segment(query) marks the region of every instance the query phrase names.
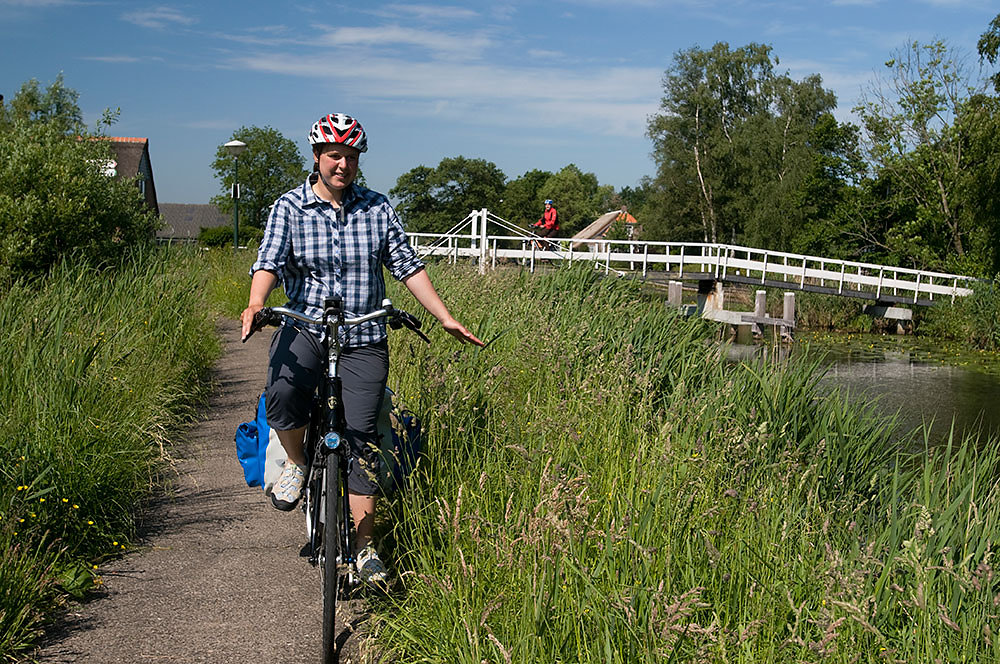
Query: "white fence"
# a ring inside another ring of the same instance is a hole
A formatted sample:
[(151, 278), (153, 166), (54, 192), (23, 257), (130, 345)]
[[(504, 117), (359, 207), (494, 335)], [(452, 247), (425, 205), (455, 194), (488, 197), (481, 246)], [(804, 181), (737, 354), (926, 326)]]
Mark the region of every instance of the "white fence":
[[(421, 256), (442, 256), (454, 261), (464, 257), (478, 260), (481, 268), (496, 267), (499, 261), (515, 261), (533, 271), (539, 261), (592, 261), (598, 269), (623, 275), (629, 272), (641, 273), (643, 278), (704, 279), (798, 289), (872, 300), (931, 304), (935, 299), (960, 297), (971, 294), (972, 277), (750, 248), (726, 244), (562, 239), (540, 240), (483, 209), (473, 212), (454, 229), (445, 234), (409, 233), (411, 243)], [(515, 234), (489, 235), (486, 230), (491, 223)]]

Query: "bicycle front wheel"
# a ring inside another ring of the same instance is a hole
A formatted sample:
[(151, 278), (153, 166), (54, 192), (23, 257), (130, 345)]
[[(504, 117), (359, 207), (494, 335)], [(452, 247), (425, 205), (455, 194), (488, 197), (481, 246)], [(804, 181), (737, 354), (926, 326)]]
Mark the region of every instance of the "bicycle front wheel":
[(323, 591), (323, 661), (327, 664), (338, 662), (338, 656), (336, 640), (336, 606), (340, 584), (338, 560), (340, 556), (340, 523), (341, 495), (339, 459), (338, 454), (328, 454), (326, 460), (322, 505), (324, 520), (322, 539), (323, 555), (320, 563)]

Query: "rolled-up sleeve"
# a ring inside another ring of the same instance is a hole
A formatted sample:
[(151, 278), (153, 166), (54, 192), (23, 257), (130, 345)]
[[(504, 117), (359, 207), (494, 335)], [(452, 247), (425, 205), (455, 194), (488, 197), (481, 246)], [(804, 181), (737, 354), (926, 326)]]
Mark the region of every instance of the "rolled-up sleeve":
[(424, 264), (417, 255), (415, 250), (411, 247), (403, 227), (394, 210), (390, 206), (389, 213), (387, 247), (385, 266), (396, 280), (400, 281), (423, 268)]
[(284, 271), (289, 249), (289, 204), (280, 198), (272, 209), (259, 247), (257, 259), (250, 270), (251, 277), (257, 270), (266, 270), (276, 273), (280, 280), (284, 278)]

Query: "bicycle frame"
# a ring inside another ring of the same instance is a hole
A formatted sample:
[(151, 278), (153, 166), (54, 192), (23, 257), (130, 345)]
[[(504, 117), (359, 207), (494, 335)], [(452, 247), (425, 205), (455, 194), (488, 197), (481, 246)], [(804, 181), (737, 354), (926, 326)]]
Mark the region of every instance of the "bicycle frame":
[[(420, 321), (406, 312), (395, 309), (388, 299), (383, 300), (381, 309), (356, 318), (345, 318), (341, 298), (329, 298), (324, 303), (323, 317), (318, 320), (284, 307), (264, 308), (256, 314), (249, 334), (267, 324), (278, 325), (282, 316), (310, 324), (322, 324), (326, 331), (323, 346), (326, 352), (325, 375), (318, 388), (318, 397), (314, 403), (304, 441), (304, 452), (307, 458), (306, 480), (303, 507), (306, 515), (310, 564), (320, 569), (324, 595), (324, 627), (323, 640), (324, 662), (337, 661), (337, 651), (334, 635), (336, 603), (340, 589), (340, 566), (348, 565), (347, 585), (357, 585), (354, 527), (347, 484), (351, 454), (344, 436), (346, 425), (339, 368), (341, 353), (340, 332), (342, 328), (354, 327), (379, 318), (386, 318), (390, 327), (397, 329), (405, 326), (429, 343), (429, 339), (420, 330)], [(331, 522), (336, 522), (336, 538), (330, 538), (327, 529)], [(338, 500), (336, 510), (330, 507), (330, 500)], [(327, 472), (332, 464), (336, 473)]]
[(342, 349), (339, 334), (341, 328), (356, 326), (368, 321), (395, 315), (396, 311), (388, 300), (383, 302), (383, 308), (362, 317), (345, 319), (341, 299), (329, 298), (325, 303), (323, 317), (320, 321), (283, 307), (272, 308), (271, 312), (311, 324), (322, 322), (326, 332), (323, 347), (326, 352), (325, 375), (318, 388), (318, 395), (304, 441), (307, 460), (305, 508), (309, 538), (309, 561), (314, 567), (321, 564), (324, 503), (330, 496), (330, 488), (323, 481), (328, 455), (338, 454), (339, 487), (335, 489), (341, 505), (338, 522), (340, 529), (339, 563), (349, 565), (353, 571), (355, 562), (353, 521), (346, 487), (350, 452), (343, 436), (346, 426), (342, 397), (342, 384), (339, 374), (339, 362)]

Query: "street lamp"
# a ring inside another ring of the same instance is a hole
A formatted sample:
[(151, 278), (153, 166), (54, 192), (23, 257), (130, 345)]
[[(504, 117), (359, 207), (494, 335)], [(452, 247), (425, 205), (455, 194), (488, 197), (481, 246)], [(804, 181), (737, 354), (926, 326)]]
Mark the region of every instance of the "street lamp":
[(246, 150), (247, 146), (244, 142), (237, 140), (233, 140), (223, 145), (228, 154), (234, 157), (235, 166), (234, 175), (234, 183), (232, 193), (234, 201), (234, 250), (238, 250), (238, 230), (239, 226), (238, 213), (238, 208), (240, 195), (238, 179), (238, 157)]

